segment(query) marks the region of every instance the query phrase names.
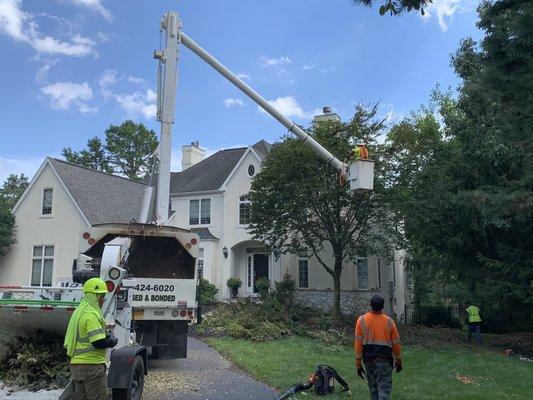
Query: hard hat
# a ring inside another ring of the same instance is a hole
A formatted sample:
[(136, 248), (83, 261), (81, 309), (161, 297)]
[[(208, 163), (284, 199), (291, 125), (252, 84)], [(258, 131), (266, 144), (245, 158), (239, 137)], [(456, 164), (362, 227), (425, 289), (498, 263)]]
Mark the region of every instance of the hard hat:
[(86, 281), (83, 286), (83, 292), (86, 293), (91, 293), (104, 294), (108, 293), (108, 291), (106, 283), (101, 278), (95, 277)]

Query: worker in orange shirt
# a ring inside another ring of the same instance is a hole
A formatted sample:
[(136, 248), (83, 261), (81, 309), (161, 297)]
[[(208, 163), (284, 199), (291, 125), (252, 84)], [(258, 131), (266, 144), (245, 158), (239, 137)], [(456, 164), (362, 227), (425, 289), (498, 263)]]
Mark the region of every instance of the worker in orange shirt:
[(402, 369), (400, 340), (396, 325), (393, 319), (383, 313), (384, 298), (375, 294), (370, 301), (371, 311), (359, 317), (356, 323), (355, 334), (355, 353), (357, 373), (363, 380), (366, 376), (372, 400), (390, 400), (392, 388), (392, 372), (393, 366), (398, 374)]

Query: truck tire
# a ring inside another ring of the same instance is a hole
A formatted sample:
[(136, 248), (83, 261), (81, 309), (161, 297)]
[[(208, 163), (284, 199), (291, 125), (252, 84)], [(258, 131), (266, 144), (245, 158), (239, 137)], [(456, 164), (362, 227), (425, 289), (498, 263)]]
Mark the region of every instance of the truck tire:
[(134, 362), (132, 370), (132, 376), (130, 388), (126, 389), (112, 389), (112, 400), (140, 400), (142, 396), (144, 385), (144, 380), (145, 372), (144, 363), (142, 357), (136, 355)]

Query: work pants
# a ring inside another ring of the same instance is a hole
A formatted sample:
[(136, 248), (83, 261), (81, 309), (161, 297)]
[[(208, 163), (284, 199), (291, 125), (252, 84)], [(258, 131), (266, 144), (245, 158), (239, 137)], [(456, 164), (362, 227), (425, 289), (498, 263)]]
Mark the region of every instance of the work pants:
[(474, 323), (476, 324), (469, 324), (468, 331), (468, 342), (471, 342), (472, 334), (475, 333), (476, 335), (476, 340), (477, 344), (481, 344), (481, 335), (480, 324), (478, 323)]
[(106, 381), (106, 368), (105, 364), (96, 364), (92, 365), (88, 364), (70, 364), (71, 377), (74, 384), (74, 400), (108, 400), (108, 395)]
[(388, 400), (391, 398), (392, 384), (392, 366), (390, 361), (381, 359), (377, 359), (372, 362), (364, 364), (365, 368), (366, 376), (369, 388), (371, 400)]

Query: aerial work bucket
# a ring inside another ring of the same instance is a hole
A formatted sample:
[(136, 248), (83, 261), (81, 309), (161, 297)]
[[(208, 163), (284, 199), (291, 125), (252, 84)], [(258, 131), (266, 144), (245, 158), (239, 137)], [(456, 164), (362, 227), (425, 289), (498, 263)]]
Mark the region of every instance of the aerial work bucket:
[(366, 159), (358, 159), (351, 162), (349, 169), (349, 177), (350, 190), (355, 191), (369, 191), (373, 190), (374, 172), (374, 161)]
[(349, 155), (350, 164), (349, 165), (349, 173), (348, 177), (350, 185), (350, 190), (355, 191), (369, 191), (373, 190), (374, 170), (374, 162), (368, 159), (369, 153), (364, 143), (358, 143), (351, 151)]

